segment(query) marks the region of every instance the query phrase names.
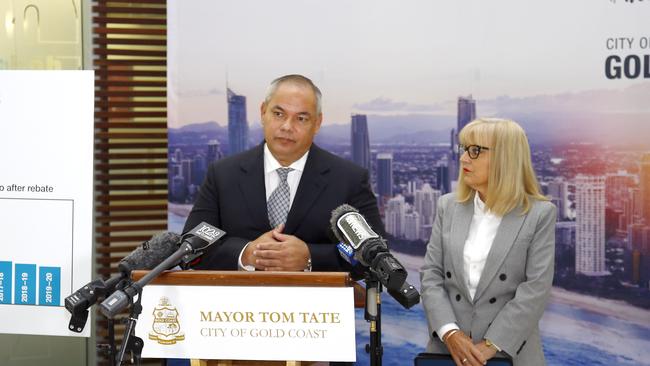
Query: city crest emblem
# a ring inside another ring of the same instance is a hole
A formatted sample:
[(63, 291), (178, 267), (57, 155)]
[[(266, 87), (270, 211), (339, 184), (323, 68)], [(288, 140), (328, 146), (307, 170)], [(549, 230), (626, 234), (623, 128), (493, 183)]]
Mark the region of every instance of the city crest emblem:
[(180, 325), (178, 317), (179, 313), (175, 307), (171, 305), (167, 297), (161, 297), (158, 306), (154, 308), (153, 314), (154, 318), (152, 326), (152, 330), (149, 334), (149, 339), (157, 341), (159, 344), (168, 345), (174, 344), (185, 339), (185, 335), (180, 329)]

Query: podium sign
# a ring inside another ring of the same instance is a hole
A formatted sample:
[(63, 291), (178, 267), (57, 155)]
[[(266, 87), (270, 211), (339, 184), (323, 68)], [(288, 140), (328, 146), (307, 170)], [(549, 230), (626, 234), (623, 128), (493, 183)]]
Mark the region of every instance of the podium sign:
[(136, 328), (136, 335), (144, 340), (143, 358), (173, 358), (251, 360), (342, 361), (356, 362), (355, 336), (354, 297), (352, 287), (264, 287), (242, 286), (185, 286), (151, 285), (144, 288), (142, 301), (143, 309)]

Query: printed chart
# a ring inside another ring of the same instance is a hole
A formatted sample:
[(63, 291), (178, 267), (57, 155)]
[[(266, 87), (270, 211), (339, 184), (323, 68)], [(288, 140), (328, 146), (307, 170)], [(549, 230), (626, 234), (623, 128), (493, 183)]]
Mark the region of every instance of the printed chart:
[[(0, 305), (63, 306), (62, 294), (69, 294), (73, 291), (71, 279), (71, 271), (74, 253), (73, 232), (73, 212), (73, 200), (19, 199), (0, 198), (0, 220), (6, 245), (0, 255)], [(36, 227), (40, 235), (34, 232)]]
[(44, 71), (0, 70), (0, 173), (0, 318), (0, 333), (33, 335), (90, 336), (90, 327), (88, 323), (80, 334), (68, 329), (71, 316), (64, 306), (64, 298), (91, 281), (93, 238), (92, 234), (93, 168), (93, 71)]

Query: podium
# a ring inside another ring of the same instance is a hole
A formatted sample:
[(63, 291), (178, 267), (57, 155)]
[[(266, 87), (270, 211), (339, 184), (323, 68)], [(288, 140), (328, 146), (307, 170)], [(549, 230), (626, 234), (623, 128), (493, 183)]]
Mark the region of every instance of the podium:
[[(234, 271), (167, 271), (152, 281), (149, 285), (184, 286), (203, 286), (274, 287), (316, 287), (331, 288), (354, 287), (354, 306), (358, 308), (365, 306), (365, 288), (350, 278), (349, 273), (343, 272), (256, 272)], [(322, 362), (293, 361), (226, 360), (213, 360), (191, 359), (191, 366), (246, 366), (253, 365), (276, 366), (293, 366), (322, 365)], [(131, 277), (136, 281), (144, 276), (148, 271), (134, 271)], [(143, 296), (147, 293), (148, 286), (143, 289)]]

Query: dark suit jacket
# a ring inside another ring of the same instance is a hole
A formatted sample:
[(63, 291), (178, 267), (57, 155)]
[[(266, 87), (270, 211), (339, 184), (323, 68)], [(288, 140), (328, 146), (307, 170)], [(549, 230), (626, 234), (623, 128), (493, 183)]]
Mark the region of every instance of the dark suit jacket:
[[(227, 234), (223, 240), (210, 247), (195, 269), (237, 270), (239, 254), (246, 244), (271, 229), (267, 214), (264, 172), (264, 144), (256, 147), (237, 155), (214, 162), (210, 165), (206, 178), (199, 191), (196, 201), (184, 227), (184, 233), (204, 221), (224, 230)], [(375, 231), (383, 237), (385, 233), (374, 194), (369, 183), (367, 170), (334, 155), (312, 144), (304, 170), (285, 225), (284, 233), (294, 235), (306, 242), (311, 253), (313, 271), (350, 271), (351, 267), (339, 255), (334, 242), (329, 233), (331, 211), (345, 202), (358, 209)]]

